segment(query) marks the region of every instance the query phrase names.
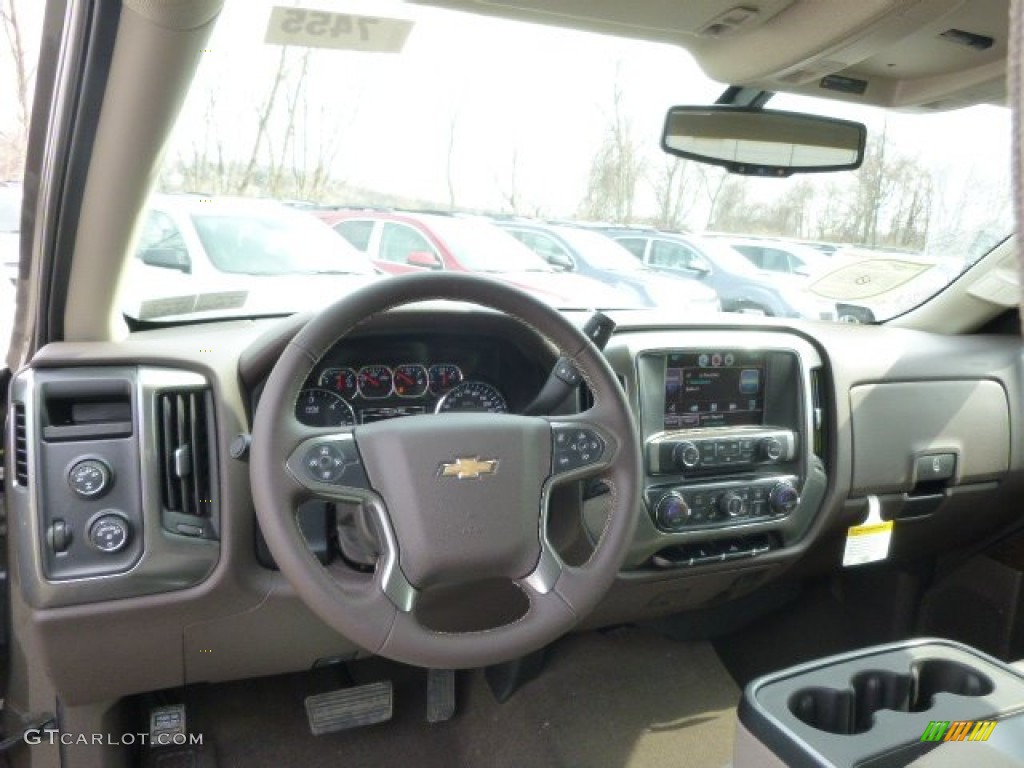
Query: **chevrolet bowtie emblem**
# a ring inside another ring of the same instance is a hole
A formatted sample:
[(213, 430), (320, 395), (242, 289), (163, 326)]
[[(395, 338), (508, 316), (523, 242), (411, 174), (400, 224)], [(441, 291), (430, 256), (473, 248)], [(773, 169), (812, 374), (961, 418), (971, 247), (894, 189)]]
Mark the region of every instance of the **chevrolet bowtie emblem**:
[(454, 477), (458, 479), (477, 479), (482, 476), (497, 473), (498, 459), (481, 460), (478, 456), (471, 458), (456, 458), (454, 462), (440, 464), (439, 477)]

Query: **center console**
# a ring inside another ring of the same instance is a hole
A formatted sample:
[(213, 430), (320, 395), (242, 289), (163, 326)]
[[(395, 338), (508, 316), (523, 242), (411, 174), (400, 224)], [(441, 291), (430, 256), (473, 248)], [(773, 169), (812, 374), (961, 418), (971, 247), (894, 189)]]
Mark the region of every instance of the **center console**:
[[(827, 482), (822, 459), (822, 406), (817, 399), (817, 379), (822, 368), (817, 352), (800, 338), (783, 333), (693, 332), (685, 337), (694, 344), (636, 350), (634, 355), (641, 431), (644, 447), (644, 506), (652, 528), (649, 540), (660, 545), (649, 562), (660, 568), (702, 565), (764, 554), (797, 540), (815, 512)], [(808, 505), (803, 502), (810, 478), (813, 498)]]
[(762, 677), (748, 685), (741, 700), (733, 765), (737, 768), (776, 766), (834, 766), (841, 768), (883, 768), (967, 765), (1006, 766), (1024, 764), (1024, 673), (967, 646), (945, 640), (922, 639), (874, 647), (816, 661)]

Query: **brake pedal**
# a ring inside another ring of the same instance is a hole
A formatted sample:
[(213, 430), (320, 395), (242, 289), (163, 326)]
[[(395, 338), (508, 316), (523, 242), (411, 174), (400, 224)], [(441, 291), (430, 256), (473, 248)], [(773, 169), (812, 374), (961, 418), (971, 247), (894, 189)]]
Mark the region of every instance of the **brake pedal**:
[(385, 722), (391, 719), (393, 712), (393, 687), (391, 681), (382, 681), (311, 696), (305, 698), (305, 707), (312, 735), (320, 735)]
[(455, 696), (455, 670), (429, 669), (427, 683), (427, 719), (429, 723), (437, 723), (449, 720), (453, 717), (456, 705)]

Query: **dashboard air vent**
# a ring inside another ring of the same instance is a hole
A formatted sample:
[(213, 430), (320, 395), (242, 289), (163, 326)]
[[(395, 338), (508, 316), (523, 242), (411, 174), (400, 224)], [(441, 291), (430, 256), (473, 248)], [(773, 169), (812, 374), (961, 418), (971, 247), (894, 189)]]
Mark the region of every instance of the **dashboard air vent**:
[(28, 486), (28, 449), (26, 411), (23, 403), (15, 403), (14, 408), (14, 477), (16, 485), (23, 486)]
[[(165, 514), (165, 525), (179, 532), (206, 533), (205, 526), (199, 521), (212, 519), (215, 495), (215, 458), (213, 454), (211, 437), (214, 433), (212, 394), (206, 389), (163, 391), (158, 396), (157, 404), (159, 424), (159, 455), (164, 513), (170, 513), (170, 518)], [(189, 528), (174, 515), (198, 519), (190, 524), (198, 529)]]
[(810, 372), (812, 408), (812, 438), (813, 442), (812, 449), (815, 455), (827, 463), (827, 435), (825, 426), (826, 418), (822, 372), (822, 368), (814, 368)]

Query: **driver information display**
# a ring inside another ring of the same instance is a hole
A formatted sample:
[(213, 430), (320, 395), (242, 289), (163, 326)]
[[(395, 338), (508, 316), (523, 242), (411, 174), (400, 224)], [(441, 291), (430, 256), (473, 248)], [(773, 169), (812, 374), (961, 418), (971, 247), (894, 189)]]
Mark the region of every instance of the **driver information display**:
[(764, 357), (761, 353), (738, 350), (723, 350), (679, 353), (668, 355), (665, 385), (665, 402), (664, 429), (679, 429), (762, 424), (764, 409)]

